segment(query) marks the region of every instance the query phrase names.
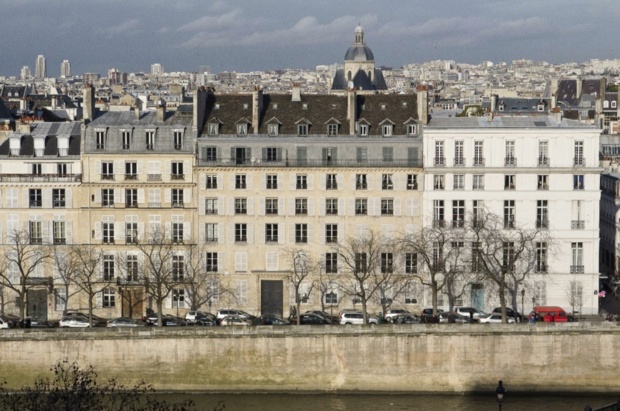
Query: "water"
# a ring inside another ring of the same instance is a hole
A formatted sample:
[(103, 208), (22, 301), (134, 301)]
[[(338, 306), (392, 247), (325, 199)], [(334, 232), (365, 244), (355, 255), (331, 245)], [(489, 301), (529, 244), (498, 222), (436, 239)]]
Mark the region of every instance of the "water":
[[(433, 394), (265, 394), (167, 394), (166, 399), (173, 401), (184, 399), (192, 399), (196, 404), (195, 410), (216, 411), (305, 411), (309, 410), (326, 411), (440, 411), (446, 410), (465, 411), (498, 410), (498, 404), (493, 394), (484, 395), (480, 394), (461, 395), (455, 394), (438, 395)], [(502, 411), (570, 411), (583, 411), (586, 405), (591, 405), (595, 409), (614, 402), (619, 398), (615, 395), (557, 394), (529, 394), (508, 392), (502, 406)]]

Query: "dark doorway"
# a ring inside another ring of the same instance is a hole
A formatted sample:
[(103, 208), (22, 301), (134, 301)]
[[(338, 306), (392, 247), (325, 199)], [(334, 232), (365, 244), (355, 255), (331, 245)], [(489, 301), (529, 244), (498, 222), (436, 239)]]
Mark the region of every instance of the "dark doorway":
[(261, 280), (261, 314), (264, 315), (272, 314), (283, 315), (283, 281), (279, 280)]
[(48, 294), (47, 290), (43, 289), (36, 290), (32, 289), (27, 291), (27, 304), (26, 315), (40, 320), (48, 320), (47, 301)]
[(238, 147), (236, 148), (235, 157), (236, 163), (237, 165), (241, 165), (245, 163), (246, 159), (246, 150), (247, 149)]
[(122, 303), (121, 304), (121, 316), (124, 317), (136, 318), (140, 318), (145, 314), (144, 307), (144, 292), (142, 289), (132, 288), (126, 288), (119, 291)]

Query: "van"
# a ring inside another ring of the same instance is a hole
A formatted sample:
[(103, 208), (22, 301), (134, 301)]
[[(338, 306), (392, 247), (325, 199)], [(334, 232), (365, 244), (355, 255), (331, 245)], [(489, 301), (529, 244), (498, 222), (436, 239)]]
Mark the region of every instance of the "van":
[(538, 306), (533, 308), (537, 318), (545, 322), (574, 322), (574, 316), (565, 312), (561, 307), (553, 306)]

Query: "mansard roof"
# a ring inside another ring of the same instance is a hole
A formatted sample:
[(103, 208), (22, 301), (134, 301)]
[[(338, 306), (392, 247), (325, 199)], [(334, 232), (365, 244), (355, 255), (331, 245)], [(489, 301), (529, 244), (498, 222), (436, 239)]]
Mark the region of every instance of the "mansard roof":
[(43, 155), (54, 157), (58, 156), (58, 138), (62, 136), (69, 139), (68, 156), (79, 156), (81, 144), (81, 127), (80, 122), (67, 122), (61, 123), (39, 122), (31, 123), (31, 128), (30, 132), (26, 132), (14, 131), (0, 146), (0, 156), (8, 156), (10, 152), (10, 142), (11, 138), (20, 138), (20, 156), (32, 157), (34, 154), (34, 138), (44, 138), (45, 146)]

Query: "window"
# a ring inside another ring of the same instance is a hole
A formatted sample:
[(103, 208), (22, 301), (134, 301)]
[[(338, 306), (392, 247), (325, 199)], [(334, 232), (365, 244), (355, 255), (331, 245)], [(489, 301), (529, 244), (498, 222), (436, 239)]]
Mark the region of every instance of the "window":
[(130, 244), (131, 243), (137, 243), (138, 239), (138, 226), (137, 222), (126, 222), (125, 225), (125, 231), (126, 243)]
[(584, 274), (583, 255), (583, 242), (572, 242), (571, 245), (572, 257), (570, 271), (571, 274)]
[(382, 150), (383, 158), (383, 162), (388, 163), (392, 163), (394, 159), (393, 148), (394, 147), (383, 147)]
[(514, 272), (515, 254), (515, 247), (514, 242), (502, 242), (502, 269), (506, 272)]
[(42, 228), (41, 221), (30, 221), (29, 224), (29, 236), (30, 244), (42, 244)]
[(358, 215), (367, 215), (367, 199), (361, 199), (357, 198), (359, 199), (355, 199), (355, 214)]
[(366, 272), (367, 268), (367, 254), (365, 253), (355, 253), (355, 271), (359, 273), (360, 272)]
[(507, 140), (505, 143), (505, 165), (508, 166), (516, 166), (517, 164), (517, 160), (515, 156), (515, 141), (513, 140)]
[(296, 189), (307, 189), (307, 176), (305, 175), (297, 175), (296, 178)]
[(185, 306), (185, 290), (183, 289), (179, 289), (176, 288), (172, 289), (172, 308), (184, 308)]
[(273, 124), (268, 124), (268, 135), (271, 136), (278, 136), (279, 132), (279, 124), (275, 123), (271, 123)]
[(271, 223), (265, 225), (265, 242), (268, 243), (277, 243), (278, 241), (278, 224), (271, 224)]
[(452, 200), (452, 226), (456, 228), (463, 228), (465, 225), (465, 200)]
[(270, 147), (268, 147), (263, 149), (263, 160), (266, 162), (275, 162), (280, 160), (280, 156), (278, 152), (278, 148)]
[(473, 200), (472, 203), (473, 208), (472, 209), (472, 223), (474, 227), (482, 227), (482, 226), (484, 222), (484, 201), (482, 200)]
[(393, 125), (389, 124), (386, 124), (382, 126), (382, 134), (385, 138), (386, 137), (392, 136)]
[(394, 200), (392, 199), (381, 199), (381, 215), (393, 215), (394, 213)]
[(367, 185), (367, 175), (365, 174), (357, 174), (356, 177), (356, 189), (359, 190), (366, 190), (368, 186)]
[(127, 264), (126, 268), (127, 272), (127, 281), (132, 282), (138, 281), (139, 275), (138, 256), (136, 255), (127, 255)]
[(584, 190), (584, 175), (574, 175), (573, 178), (573, 189), (576, 190)]
[(173, 281), (183, 281), (185, 272), (185, 263), (183, 255), (172, 255), (172, 277)]
[(336, 224), (326, 224), (325, 227), (325, 242), (328, 243), (337, 243), (338, 241), (338, 225)]
[(356, 152), (356, 160), (358, 164), (365, 163), (368, 161), (367, 148), (368, 147), (357, 147)]
[(386, 274), (392, 273), (394, 268), (393, 253), (383, 252), (382, 252), (380, 256), (381, 273)]
[(549, 228), (548, 217), (548, 200), (537, 200), (536, 223), (536, 228)]
[(515, 201), (513, 200), (505, 200), (504, 203), (504, 228), (515, 228)]
[(406, 253), (405, 256), (405, 273), (409, 274), (413, 274), (417, 273), (417, 253)]
[(42, 165), (39, 163), (34, 163), (36, 164), (32, 164), (32, 174), (35, 175), (41, 175), (42, 173)]
[(326, 189), (329, 190), (335, 190), (338, 188), (337, 179), (337, 175), (335, 174), (327, 174), (326, 177)]
[(126, 189), (125, 192), (125, 206), (129, 208), (134, 208), (138, 206), (138, 190), (136, 189)]
[(433, 227), (437, 228), (438, 227), (444, 227), (445, 223), (444, 204), (444, 200), (433, 200)]
[(455, 152), (454, 163), (455, 166), (463, 166), (465, 165), (464, 156), (464, 141), (462, 140), (456, 140), (454, 148)]
[(98, 150), (102, 150), (105, 149), (105, 131), (96, 131), (95, 133), (96, 143), (96, 147), (94, 147)]
[(306, 224), (295, 224), (295, 242), (299, 244), (300, 243), (304, 243), (304, 244), (308, 242), (308, 225)]
[(170, 190), (171, 192), (172, 207), (179, 208), (183, 208), (184, 203), (183, 200), (183, 194), (184, 190), (181, 188), (174, 188)]
[(245, 198), (236, 198), (234, 199), (235, 209), (235, 214), (247, 214), (247, 199)]
[(105, 206), (110, 207), (114, 205), (114, 189), (102, 189), (101, 192), (101, 196), (102, 206)]
[(240, 123), (236, 125), (236, 132), (238, 136), (243, 136), (247, 135), (248, 124), (246, 123)]
[(308, 211), (308, 206), (307, 199), (305, 198), (296, 198), (295, 201), (295, 214), (298, 215), (307, 215)]
[(173, 141), (174, 149), (177, 150), (181, 150), (183, 146), (183, 132), (181, 131), (174, 131), (173, 136)]
[(392, 174), (383, 174), (382, 177), (382, 190), (393, 190), (393, 178)]
[(218, 199), (216, 198), (206, 198), (205, 201), (205, 213), (208, 214), (218, 214)]
[(336, 198), (327, 198), (325, 203), (326, 215), (338, 215), (338, 199)]
[(418, 175), (416, 174), (408, 174), (407, 177), (407, 190), (417, 190), (418, 188)]
[(115, 292), (114, 288), (104, 288), (102, 291), (102, 307), (105, 308), (111, 308), (115, 307)]
[(322, 159), (323, 165), (330, 165), (334, 163), (337, 159), (337, 148), (333, 147), (324, 147), (322, 150)]
[(536, 242), (535, 251), (536, 254), (535, 259), (535, 271), (538, 273), (544, 273), (548, 272), (547, 261), (547, 242)]
[(277, 215), (278, 213), (278, 199), (276, 198), (266, 198), (265, 201), (265, 211), (267, 215)]
[(437, 166), (445, 166), (444, 147), (444, 141), (435, 141), (435, 150), (434, 165)]
[(538, 190), (548, 190), (549, 188), (549, 176), (547, 175), (538, 175), (537, 178), (537, 186)]
[(175, 243), (179, 244), (183, 243), (184, 235), (184, 223), (182, 222), (172, 222), (172, 242)]
[(216, 252), (207, 252), (205, 257), (206, 267), (206, 271), (209, 272), (218, 272), (218, 253)]
[(471, 265), (472, 263), (471, 269), (473, 273), (478, 273), (482, 271), (481, 248), (481, 242), (471, 242)]
[(112, 162), (102, 162), (101, 165), (101, 179), (104, 180), (114, 180), (114, 166), (113, 168), (114, 163)]
[(476, 190), (484, 190), (484, 175), (473, 175), (473, 189)]
[(358, 132), (359, 136), (363, 136), (364, 137), (368, 136), (369, 126), (366, 124), (358, 124)]
[(244, 174), (239, 174), (235, 175), (235, 189), (246, 189), (247, 185), (246, 182), (246, 175)]
[(206, 177), (206, 189), (216, 189), (218, 188), (217, 179), (217, 175), (211, 174), (207, 174)]
[(66, 225), (65, 221), (62, 221), (58, 220), (53, 222), (53, 243), (57, 245), (64, 244), (66, 244)]
[(575, 141), (574, 146), (574, 165), (577, 166), (585, 166), (584, 149), (584, 142), (582, 141)]
[(154, 150), (155, 142), (155, 132), (153, 131), (147, 131), (145, 135), (146, 145), (146, 150)]
[(277, 189), (278, 187), (278, 176), (274, 174), (270, 174), (266, 176), (266, 188), (269, 189)]
[(235, 225), (235, 241), (238, 242), (247, 242), (247, 224), (243, 223), (238, 223), (236, 224)]
[(333, 273), (337, 273), (338, 271), (337, 256), (339, 255), (335, 252), (329, 252), (331, 253), (326, 253), (325, 268), (325, 272), (328, 274)]
[(308, 134), (308, 125), (306, 124), (298, 124), (297, 127), (298, 136), (307, 136)]
[(338, 303), (338, 294), (334, 291), (327, 291), (325, 295), (325, 304), (328, 305), (337, 305)]
[(137, 163), (134, 161), (129, 161), (125, 163), (125, 180), (136, 180), (137, 178)]
[(218, 242), (218, 224), (214, 223), (206, 223), (205, 226), (205, 242)]
[(433, 183), (434, 190), (444, 190), (445, 186), (445, 176), (443, 175), (435, 175), (433, 176), (434, 184)]
[(171, 165), (171, 180), (184, 180), (184, 173), (183, 162), (172, 162)]
[(214, 147), (210, 146), (208, 147), (204, 147), (203, 152), (204, 160), (208, 162), (215, 162), (218, 160), (217, 151), (217, 147)]
[(208, 126), (208, 135), (213, 136), (217, 136), (219, 132), (219, 124), (217, 123), (209, 123)]
[(461, 174), (457, 174), (453, 176), (453, 189), (456, 190), (463, 190), (464, 188), (464, 180), (465, 176)]
[(123, 150), (127, 150), (131, 149), (131, 132), (129, 131), (123, 131), (121, 132), (122, 144), (122, 148)]
[(42, 206), (42, 190), (40, 189), (29, 189), (29, 207), (32, 208), (41, 208)]
[(516, 175), (505, 175), (504, 178), (504, 189), (507, 190), (512, 190), (516, 189)]
[(544, 140), (538, 142), (538, 166), (549, 166), (548, 147), (548, 141)]
[(65, 163), (59, 163), (61, 164), (57, 164), (57, 175), (62, 177), (67, 176), (67, 166), (69, 166)]
[(65, 189), (53, 189), (52, 191), (53, 207), (56, 208), (63, 208), (66, 206), (65, 199)]
[(571, 229), (578, 229), (582, 230), (585, 229), (584, 210), (584, 200), (573, 200), (572, 203), (571, 227)]
[(102, 225), (102, 240), (104, 244), (113, 244), (114, 242), (114, 223), (112, 222), (103, 222)]
[(484, 166), (485, 164), (483, 150), (483, 141), (475, 141), (474, 144), (474, 166)]
[(105, 254), (102, 256), (103, 276), (103, 281), (110, 281), (114, 279), (115, 275), (115, 262), (114, 255), (110, 254)]
[(337, 136), (338, 134), (338, 124), (331, 123), (333, 124), (327, 124), (327, 132), (328, 136)]

